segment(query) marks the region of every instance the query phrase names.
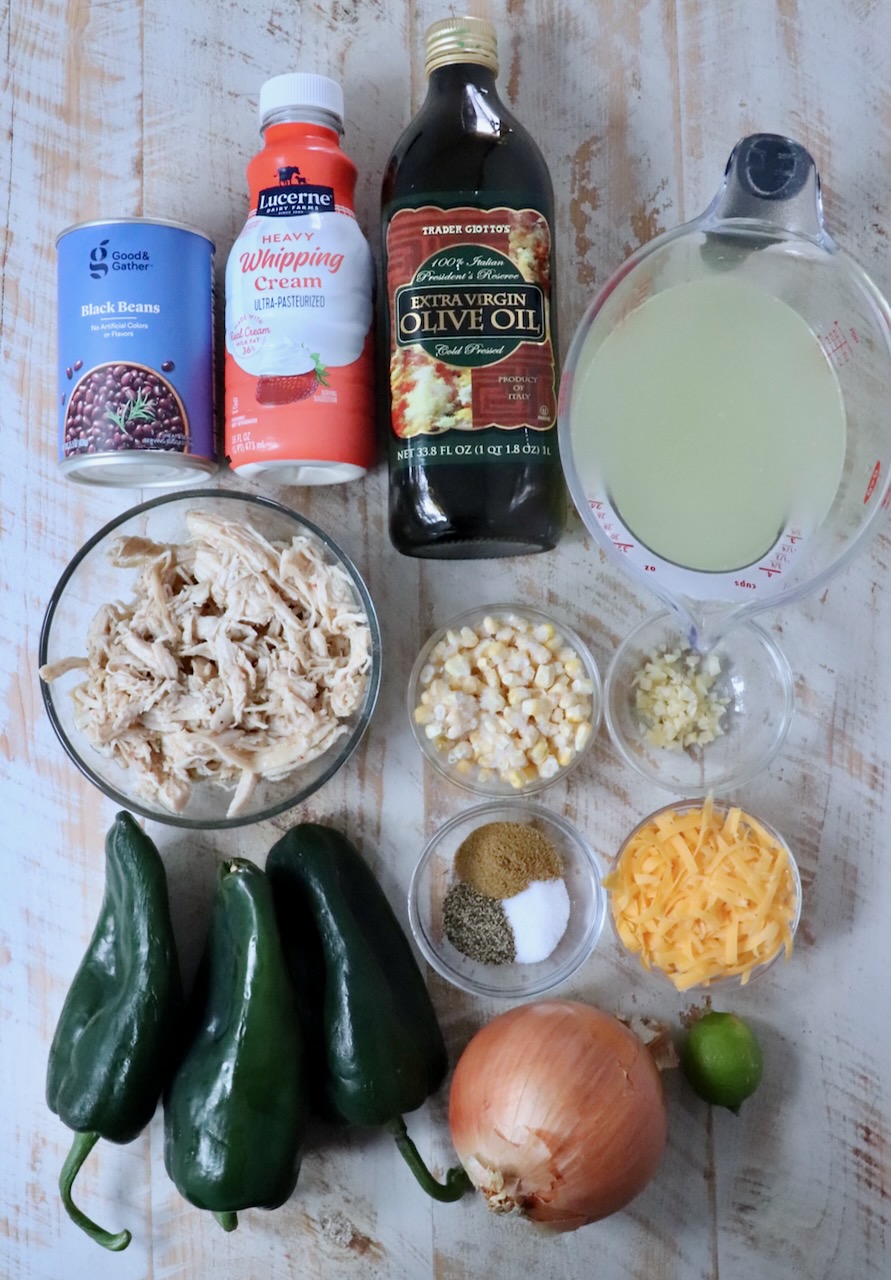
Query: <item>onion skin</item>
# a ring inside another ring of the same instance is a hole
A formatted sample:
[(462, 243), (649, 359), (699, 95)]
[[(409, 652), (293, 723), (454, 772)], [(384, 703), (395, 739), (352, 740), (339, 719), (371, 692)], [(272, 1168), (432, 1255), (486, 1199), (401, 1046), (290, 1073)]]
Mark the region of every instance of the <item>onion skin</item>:
[(663, 1154), (667, 1136), (667, 1119), (660, 1074), (645, 1044), (619, 1019), (576, 1001), (550, 1000), (522, 1005), (494, 1018), (471, 1039), (456, 1065), (449, 1096), (449, 1123), (454, 1147), (473, 1183), (482, 1191), (492, 1211), (518, 1213), (557, 1232), (568, 1232), (611, 1215), (626, 1206), (653, 1177)]

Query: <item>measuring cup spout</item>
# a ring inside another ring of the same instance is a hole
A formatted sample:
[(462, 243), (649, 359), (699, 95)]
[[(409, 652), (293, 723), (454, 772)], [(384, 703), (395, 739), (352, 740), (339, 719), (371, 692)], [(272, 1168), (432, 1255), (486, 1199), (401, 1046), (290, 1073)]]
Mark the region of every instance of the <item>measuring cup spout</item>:
[(820, 179), (814, 160), (802, 144), (781, 135), (759, 132), (745, 137), (737, 143), (729, 157), (722, 186), (701, 219), (706, 230), (718, 232), (723, 224), (759, 224), (759, 231), (768, 237), (774, 227), (780, 239), (790, 235), (806, 237), (831, 252), (837, 247), (824, 226)]
[(700, 601), (695, 602), (688, 597), (681, 597), (673, 604), (691, 648), (701, 654), (706, 654), (718, 644), (739, 621), (741, 615), (746, 613), (746, 606), (715, 602), (710, 605)]

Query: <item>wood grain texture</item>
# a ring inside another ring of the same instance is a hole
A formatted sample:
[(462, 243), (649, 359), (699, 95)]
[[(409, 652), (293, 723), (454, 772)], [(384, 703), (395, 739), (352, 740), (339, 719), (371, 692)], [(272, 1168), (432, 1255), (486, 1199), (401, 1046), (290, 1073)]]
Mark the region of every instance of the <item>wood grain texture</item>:
[[(669, 1149), (657, 1179), (624, 1214), (557, 1240), (489, 1216), (476, 1198), (448, 1207), (427, 1202), (384, 1134), (315, 1132), (293, 1200), (276, 1213), (247, 1212), (231, 1237), (179, 1197), (164, 1174), (160, 1117), (128, 1148), (104, 1145), (80, 1176), (78, 1198), (102, 1222), (134, 1231), (126, 1253), (108, 1257), (67, 1222), (55, 1186), (70, 1135), (43, 1103), (45, 1058), (65, 992), (91, 932), (102, 891), (102, 844), (114, 810), (67, 762), (44, 715), (35, 669), (40, 619), (55, 581), (77, 547), (139, 492), (87, 490), (60, 477), (55, 463), (55, 235), (81, 218), (143, 214), (192, 222), (216, 238), (219, 303), (225, 257), (245, 215), (245, 167), (257, 145), (256, 96), (265, 77), (297, 67), (332, 73), (345, 85), (346, 148), (359, 166), (358, 216), (378, 252), (378, 185), (390, 149), (423, 97), (423, 29), (452, 8), (429, 0), (264, 0), (147, 0), (123, 4), (12, 0), (0, 6), (0, 46), (4, 47), (0, 204), (4, 211), (0, 338), (0, 751), (5, 879), (0, 916), (0, 1117), (0, 1273), (9, 1280), (345, 1279), (465, 1280), (482, 1275), (553, 1280), (595, 1274), (603, 1280), (861, 1280), (888, 1276), (891, 1084), (891, 849), (890, 539), (887, 524), (854, 563), (819, 593), (761, 619), (781, 641), (795, 673), (797, 715), (780, 758), (736, 797), (782, 829), (798, 854), (806, 896), (794, 961), (733, 1002), (756, 1024), (768, 1059), (764, 1085), (739, 1118), (700, 1106), (675, 1073), (666, 1082), (671, 1119)], [(733, 143), (753, 129), (791, 133), (811, 149), (821, 171), (828, 223), (840, 242), (891, 292), (891, 6), (874, 0), (538, 0), (473, 0), (499, 26), (502, 92), (545, 151), (557, 191), (559, 319), (562, 351), (593, 294), (636, 247), (702, 210), (715, 191)], [(332, 532), (363, 571), (380, 613), (386, 661), (379, 705), (369, 732), (352, 760), (298, 815), (342, 825), (367, 855), (404, 923), (407, 880), (422, 845), (438, 824), (471, 802), (423, 767), (405, 724), (404, 685), (417, 648), (431, 629), (466, 605), (517, 598), (552, 609), (583, 633), (604, 672), (617, 643), (654, 604), (595, 550), (575, 515), (557, 552), (543, 558), (450, 566), (398, 558), (386, 539), (386, 478), (381, 465), (361, 484), (326, 490), (280, 489), (278, 495)], [(186, 977), (198, 962), (218, 858), (236, 852), (260, 861), (289, 817), (235, 832), (192, 836), (150, 823), (168, 868)], [(629, 827), (666, 798), (623, 766), (603, 731), (584, 766), (544, 794), (608, 857)], [(689, 1003), (626, 964), (609, 935), (561, 994), (673, 1021)], [(430, 987), (453, 1057), (500, 1004), (467, 998), (431, 974)], [(444, 1090), (408, 1120), (417, 1144), (441, 1173), (452, 1161)], [(224, 473), (220, 483), (262, 490)]]

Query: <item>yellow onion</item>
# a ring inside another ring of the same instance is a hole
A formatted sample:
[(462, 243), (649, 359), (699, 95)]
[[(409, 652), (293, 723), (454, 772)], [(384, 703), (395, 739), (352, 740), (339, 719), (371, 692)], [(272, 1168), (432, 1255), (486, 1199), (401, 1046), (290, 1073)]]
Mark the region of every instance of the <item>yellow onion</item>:
[(651, 1054), (641, 1040), (621, 1021), (591, 1006), (572, 1001), (550, 1000), (521, 1005), (493, 1019), (472, 1038), (457, 1063), (449, 1096), (449, 1123), (454, 1147), (472, 1182), (481, 1190), (494, 1212), (517, 1212), (556, 1231), (570, 1231), (610, 1215), (628, 1204), (653, 1177), (665, 1148), (667, 1124), (661, 1080)]

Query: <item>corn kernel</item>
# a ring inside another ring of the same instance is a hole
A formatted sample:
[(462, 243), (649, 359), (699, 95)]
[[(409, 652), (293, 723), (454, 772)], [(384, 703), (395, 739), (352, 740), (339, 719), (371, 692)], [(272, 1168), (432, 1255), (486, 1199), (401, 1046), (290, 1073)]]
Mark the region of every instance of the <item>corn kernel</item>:
[(502, 710), (507, 704), (504, 697), (497, 688), (488, 685), (482, 689), (479, 699), (479, 704), (482, 710), (488, 712), (496, 712)]
[(468, 657), (463, 652), (450, 657), (444, 664), (445, 670), (452, 678), (463, 678), (470, 675), (471, 668)]
[(507, 701), (510, 706), (516, 706), (521, 704), (526, 699), (533, 696), (531, 689), (519, 685), (510, 689)]

